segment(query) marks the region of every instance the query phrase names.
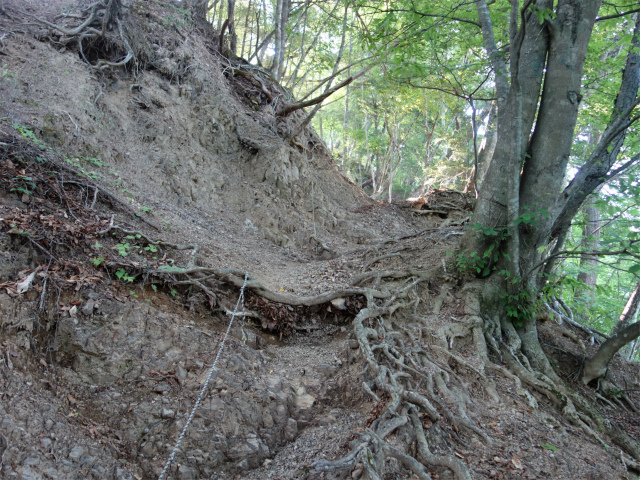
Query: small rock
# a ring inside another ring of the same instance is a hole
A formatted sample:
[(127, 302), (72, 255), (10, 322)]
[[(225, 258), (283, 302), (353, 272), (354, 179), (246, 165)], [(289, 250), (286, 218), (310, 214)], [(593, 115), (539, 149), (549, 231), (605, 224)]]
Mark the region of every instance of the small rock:
[(198, 370), (202, 369), (204, 365), (204, 364), (201, 360), (197, 359), (188, 359), (185, 363), (185, 368), (187, 371)]
[(145, 457), (149, 458), (153, 457), (155, 453), (153, 447), (153, 445), (149, 442), (147, 442), (141, 446), (140, 450), (140, 454)]
[(309, 394), (303, 394), (295, 397), (295, 405), (298, 409), (305, 410), (310, 409), (313, 405), (315, 401), (315, 397)]
[(349, 347), (354, 350), (359, 348), (360, 346), (359, 342), (356, 340), (350, 340), (349, 343)]
[(330, 415), (326, 415), (328, 416), (323, 417), (318, 420), (318, 424), (321, 426), (327, 426), (335, 424), (336, 420), (336, 418)]
[(96, 463), (97, 459), (95, 457), (88, 455), (83, 455), (80, 460), (80, 464), (85, 467), (88, 465), (92, 465)]
[(286, 441), (292, 441), (297, 437), (298, 431), (298, 424), (296, 420), (290, 417), (287, 421), (284, 431)]
[(159, 393), (163, 393), (168, 392), (171, 390), (171, 386), (167, 383), (165, 382), (161, 382), (154, 387), (154, 392)]
[(178, 470), (178, 478), (181, 480), (194, 480), (198, 478), (194, 469), (189, 467), (185, 465), (180, 465), (179, 469)]
[(262, 423), (265, 428), (270, 428), (274, 426), (274, 423), (273, 418), (269, 412), (265, 410), (265, 412), (263, 415)]
[(332, 305), (340, 310), (346, 310), (346, 299), (344, 298), (337, 298), (330, 301)]
[(163, 408), (161, 412), (161, 418), (171, 418), (175, 417), (175, 411), (172, 410), (168, 408)]
[(237, 469), (243, 471), (245, 471), (249, 469), (249, 464), (247, 459), (244, 459), (236, 465)]
[(47, 437), (43, 437), (40, 441), (41, 444), (43, 449), (47, 450), (51, 447), (52, 443), (52, 441), (51, 439)]
[(82, 446), (78, 445), (74, 447), (73, 447), (68, 456), (69, 459), (76, 462), (85, 454), (85, 450)]
[(86, 315), (92, 315), (94, 310), (95, 305), (95, 301), (93, 299), (89, 299), (82, 308), (82, 312)]
[(45, 475), (45, 479), (46, 478), (53, 480), (57, 480), (60, 478), (59, 473), (55, 468), (51, 467), (49, 467), (44, 471)]

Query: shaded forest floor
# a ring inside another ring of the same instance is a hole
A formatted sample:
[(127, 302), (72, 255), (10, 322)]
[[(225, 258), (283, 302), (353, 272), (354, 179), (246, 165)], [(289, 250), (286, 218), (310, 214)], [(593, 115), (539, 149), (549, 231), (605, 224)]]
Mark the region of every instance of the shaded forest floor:
[[(9, 34), (3, 47), (0, 116), (0, 390), (0, 448), (4, 478), (47, 479), (87, 478), (150, 479), (159, 476), (207, 376), (238, 296), (237, 275), (247, 272), (262, 285), (246, 292), (247, 323), (237, 320), (205, 396), (172, 467), (173, 479), (232, 478), (244, 479), (357, 478), (364, 472), (359, 462), (346, 471), (317, 472), (312, 465), (319, 460), (343, 457), (378, 417), (389, 398), (375, 399), (364, 387), (364, 362), (351, 323), (364, 304), (363, 296), (347, 293), (312, 305), (291, 305), (281, 300), (350, 290), (365, 278), (377, 284), (395, 271), (417, 282), (409, 289), (409, 302), (396, 317), (380, 318), (398, 329), (420, 329), (419, 341), (403, 340), (405, 348), (423, 348), (468, 390), (467, 417), (486, 439), (444, 419), (436, 423), (421, 417), (432, 452), (461, 459), (475, 478), (636, 479), (638, 472), (627, 471), (612, 447), (609, 452), (570, 425), (545, 397), (537, 396), (538, 408), (531, 408), (515, 383), (498, 371), (487, 371), (499, 398), (488, 397), (473, 366), (476, 353), (469, 335), (461, 278), (447, 269), (473, 201), (455, 192), (438, 192), (430, 199), (435, 215), (413, 211), (409, 205), (375, 204), (343, 176), (312, 131), (297, 145), (287, 144), (267, 105), (252, 110), (232, 79), (223, 75), (213, 41), (196, 28), (181, 30), (162, 27), (172, 9), (149, 5), (135, 14), (154, 57), (145, 71), (94, 72), (70, 48), (57, 45), (45, 27), (26, 23), (18, 9), (49, 19), (65, 2), (9, 2), (0, 25)], [(550, 321), (541, 326), (542, 344), (563, 380), (592, 399), (595, 393), (575, 381), (583, 358), (581, 350)], [(610, 371), (638, 405), (639, 367), (617, 357)], [(640, 419), (614, 403), (601, 405), (602, 411), (634, 437), (640, 437)], [(385, 478), (416, 478), (391, 458)], [(454, 478), (446, 467), (426, 466), (432, 478)], [(442, 389), (439, 396), (444, 406), (456, 409), (457, 397), (448, 397)], [(197, 268), (206, 269), (211, 278), (197, 275)]]

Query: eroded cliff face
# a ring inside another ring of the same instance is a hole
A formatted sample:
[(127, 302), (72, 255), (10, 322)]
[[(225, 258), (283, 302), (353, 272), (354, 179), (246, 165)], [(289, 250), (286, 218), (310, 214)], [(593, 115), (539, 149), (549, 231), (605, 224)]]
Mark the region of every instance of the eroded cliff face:
[[(252, 109), (234, 89), (233, 68), (223, 63), (215, 48), (213, 33), (189, 23), (177, 25), (170, 22), (176, 6), (162, 7), (154, 2), (137, 2), (127, 10), (146, 57), (126, 68), (97, 71), (84, 62), (72, 44), (62, 48), (55, 43), (55, 31), (33, 24), (28, 33), (8, 36), (5, 69), (12, 74), (2, 81), (3, 108), (10, 122), (31, 129), (36, 135), (67, 154), (100, 159), (103, 165), (97, 174), (140, 205), (166, 208), (187, 206), (215, 215), (222, 208), (244, 214), (258, 230), (259, 235), (280, 246), (304, 245), (313, 231), (314, 211), (316, 228), (339, 234), (351, 233), (366, 238), (373, 234), (346, 221), (346, 212), (368, 202), (366, 197), (340, 173), (318, 137), (311, 131), (305, 131), (292, 144), (282, 138), (298, 121), (293, 118), (276, 118), (271, 104)], [(18, 2), (20, 9), (51, 21), (55, 12), (66, 7), (63, 1), (51, 1), (42, 6), (40, 2)]]

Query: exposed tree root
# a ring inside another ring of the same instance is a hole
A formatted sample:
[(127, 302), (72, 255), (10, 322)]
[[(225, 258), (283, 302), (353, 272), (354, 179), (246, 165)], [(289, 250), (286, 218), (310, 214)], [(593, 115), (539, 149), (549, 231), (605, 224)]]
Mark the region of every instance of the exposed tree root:
[[(83, 59), (95, 69), (100, 70), (110, 67), (118, 67), (127, 65), (130, 61), (136, 59), (136, 54), (125, 31), (126, 27), (123, 18), (123, 6), (121, 0), (99, 0), (85, 7), (77, 14), (64, 13), (54, 19), (62, 22), (59, 24), (50, 22), (23, 11), (18, 12), (31, 18), (39, 23), (56, 31), (63, 35), (56, 41), (64, 46), (75, 42), (79, 53)], [(85, 54), (85, 44), (95, 41), (97, 39), (105, 39), (118, 44), (118, 50), (124, 50), (124, 55), (116, 60), (100, 59), (92, 65)]]
[[(602, 430), (635, 459), (626, 459), (624, 464), (633, 465), (638, 452), (631, 439), (603, 418), (588, 401), (565, 385), (546, 361), (541, 360), (540, 347), (528, 328), (517, 329), (509, 322), (484, 319), (476, 315), (468, 315), (465, 322), (450, 324), (430, 334), (437, 342), (425, 343), (423, 330), (428, 324), (397, 325), (398, 312), (410, 308), (415, 302), (410, 299), (415, 286), (433, 276), (427, 270), (409, 270), (366, 272), (355, 277), (352, 283), (357, 286), (306, 297), (269, 290), (250, 274), (246, 287), (256, 295), (272, 302), (294, 306), (320, 305), (336, 299), (357, 296), (366, 297), (366, 306), (360, 310), (353, 321), (353, 331), (365, 364), (363, 389), (375, 400), (389, 399), (384, 409), (345, 457), (331, 462), (323, 460), (314, 464), (314, 471), (353, 469), (356, 464), (361, 464), (364, 477), (370, 479), (383, 478), (389, 465), (386, 459), (393, 458), (417, 477), (423, 479), (431, 478), (425, 466), (446, 467), (462, 479), (472, 478), (465, 464), (449, 455), (437, 455), (430, 452), (420, 418), (423, 414), (436, 431), (447, 425), (463, 434), (490, 444), (492, 439), (469, 417), (469, 410), (473, 405), (468, 385), (449, 365), (465, 370), (493, 401), (500, 401), (495, 385), (485, 371), (491, 368), (514, 381), (517, 393), (534, 409), (539, 404), (528, 388), (549, 399), (566, 420), (577, 427), (593, 440), (605, 446)], [(176, 244), (152, 239), (142, 233), (111, 224), (100, 233), (114, 231), (127, 235), (134, 235), (151, 245), (188, 253), (184, 267), (169, 265), (153, 267), (129, 264), (128, 268), (176, 285), (191, 285), (200, 289), (220, 305), (217, 298), (223, 285), (239, 288), (243, 285), (245, 272), (235, 269), (218, 269), (196, 265), (197, 246)], [(473, 361), (467, 360), (454, 352), (454, 340), (461, 337), (471, 338), (476, 351)], [(506, 364), (506, 368), (489, 359), (489, 350)], [(581, 341), (568, 331), (567, 336), (577, 342)], [(465, 445), (464, 440), (457, 434), (456, 439)]]

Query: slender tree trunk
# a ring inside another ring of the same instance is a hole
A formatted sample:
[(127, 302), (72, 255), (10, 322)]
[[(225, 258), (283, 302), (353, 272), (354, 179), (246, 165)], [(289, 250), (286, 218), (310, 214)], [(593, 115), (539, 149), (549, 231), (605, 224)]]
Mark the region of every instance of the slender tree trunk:
[(299, 61), (296, 65), (286, 85), (292, 90), (295, 85), (299, 68), (304, 58), (305, 45), (307, 30), (307, 23), (309, 4), (309, 0), (306, 0), (305, 4), (305, 8), (302, 16), (303, 20), (303, 27), (300, 43), (300, 48)]
[(235, 28), (235, 0), (228, 0), (228, 18), (229, 22), (228, 27), (228, 34), (230, 51), (232, 55), (236, 56), (237, 46), (237, 36)]
[(626, 303), (624, 308), (619, 318), (619, 320), (614, 330), (614, 335), (625, 328), (630, 324), (635, 322), (637, 320), (640, 303), (640, 278), (635, 286), (635, 287)]
[(276, 4), (275, 21), (275, 47), (274, 60), (271, 71), (276, 81), (280, 82), (281, 80), (284, 67), (284, 63), (286, 44), (286, 29), (289, 17), (290, 8), (291, 4), (291, 0), (277, 0)]
[(275, 19), (274, 17), (275, 29), (275, 43), (273, 61), (270, 70), (277, 82), (279, 80), (278, 76), (278, 72), (280, 68), (279, 62), (280, 58), (280, 54), (279, 50), (282, 42), (282, 20), (283, 0), (276, 0)]
[[(346, 169), (348, 157), (348, 148), (347, 144), (349, 112), (349, 104), (350, 84), (346, 88), (344, 108), (343, 135), (343, 144), (342, 165), (343, 169)], [(353, 42), (353, 37), (354, 36), (350, 35), (349, 42), (349, 49), (347, 58), (347, 62), (349, 65), (351, 61)], [(347, 77), (350, 77), (351, 68), (349, 67), (347, 70)]]
[(424, 92), (425, 105), (424, 116), (424, 125), (426, 138), (422, 170), (423, 174), (422, 175), (420, 195), (423, 195), (427, 193), (428, 189), (429, 169), (432, 156), (431, 146), (432, 148), (432, 141), (438, 119), (440, 115), (440, 109), (437, 113), (432, 126), (429, 126), (429, 112), (428, 101), (426, 92)]
[[(583, 237), (582, 248), (586, 251), (597, 251), (600, 244), (600, 230), (601, 224), (599, 211), (595, 205), (596, 200), (596, 196), (592, 196), (587, 199), (585, 210), (586, 221), (583, 230)], [(597, 271), (598, 259), (592, 255), (583, 255), (580, 260), (580, 273), (577, 278), (586, 284), (587, 290), (586, 295), (591, 296), (597, 282)]]
[(489, 112), (485, 133), (478, 152), (477, 188), (480, 190), (488, 167), (490, 163), (494, 153), (497, 141), (496, 123), (497, 117), (497, 107), (496, 102), (492, 102)]
[[(245, 47), (247, 35), (249, 30), (249, 19), (251, 15), (252, 1), (254, 0), (249, 0), (247, 8), (247, 12), (245, 18), (244, 30), (241, 45), (240, 58), (244, 58)], [(251, 35), (249, 35), (249, 47), (248, 51), (250, 51), (251, 43)]]
[(365, 109), (365, 123), (364, 127), (365, 131), (365, 145), (366, 151), (367, 165), (370, 170), (370, 174), (371, 178), (373, 191), (375, 192), (376, 188), (376, 183), (374, 163), (370, 153), (369, 138), (369, 134), (370, 120), (368, 116), (368, 113)]

